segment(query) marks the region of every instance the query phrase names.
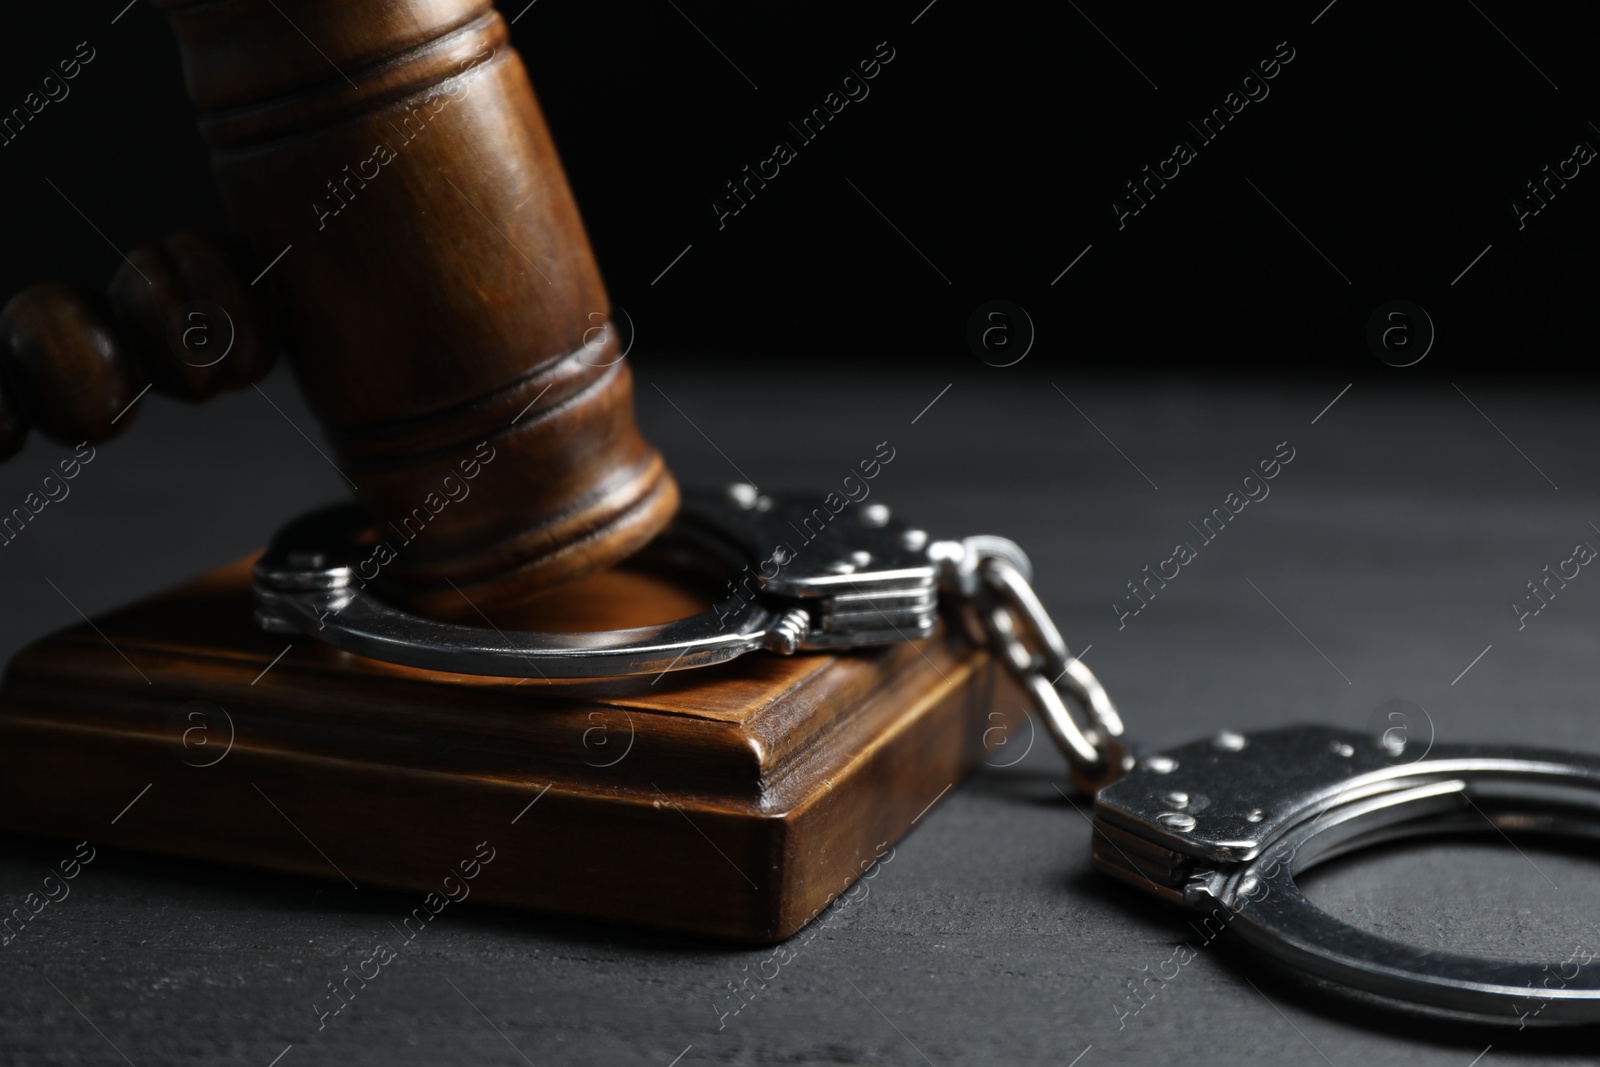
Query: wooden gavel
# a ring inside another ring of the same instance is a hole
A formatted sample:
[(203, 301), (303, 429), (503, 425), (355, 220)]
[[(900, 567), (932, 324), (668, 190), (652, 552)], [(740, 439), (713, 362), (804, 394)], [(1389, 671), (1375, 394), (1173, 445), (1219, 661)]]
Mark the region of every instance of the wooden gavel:
[(610, 321), (609, 300), (525, 71), (490, 0), (153, 0), (169, 14), (222, 196), (254, 264), (242, 272), (220, 242), (187, 233), (130, 253), (105, 296), (66, 283), (45, 283), (11, 299), (0, 327), (0, 459), (19, 449), (29, 424), (61, 442), (100, 441), (123, 429), (144, 388), (192, 401), (250, 384), (266, 372), (280, 342), (340, 468), (379, 531), (392, 527), (404, 547), (383, 573), (384, 590), (414, 611), (446, 616), (510, 606), (627, 557), (663, 529), (677, 507), (677, 489), (661, 458), (634, 426), (629, 372)]

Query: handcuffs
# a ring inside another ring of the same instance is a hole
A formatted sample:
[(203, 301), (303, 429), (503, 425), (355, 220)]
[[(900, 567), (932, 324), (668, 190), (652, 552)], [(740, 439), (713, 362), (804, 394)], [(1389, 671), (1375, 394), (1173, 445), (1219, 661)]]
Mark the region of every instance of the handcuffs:
[(836, 514), (803, 495), (766, 495), (742, 483), (723, 492), (687, 491), (674, 525), (646, 550), (674, 566), (697, 566), (727, 578), (726, 596), (703, 614), (658, 625), (587, 633), (508, 632), (423, 618), (396, 608), (368, 589), (357, 568), (367, 521), (354, 504), (317, 511), (284, 527), (254, 569), (256, 621), (269, 632), (307, 635), (349, 652), (400, 664), (462, 674), (573, 679), (660, 674), (718, 663), (758, 650), (786, 654), (877, 646), (932, 636), (941, 612), (1005, 664), (1067, 757), (1075, 783), (1094, 797), (1093, 861), (1100, 869), (1152, 894), (1225, 921), (1248, 943), (1293, 968), (1391, 1002), (1481, 1021), (1547, 1024), (1600, 1022), (1600, 967), (1579, 968), (1552, 987), (1550, 965), (1476, 957), (1414, 947), (1356, 928), (1315, 907), (1298, 888), (1295, 877), (1318, 862), (1380, 842), (1449, 832), (1520, 831), (1600, 838), (1600, 757), (1523, 747), (1436, 745), (1412, 762), (1400, 762), (1393, 740), (1310, 724), (1246, 734), (1229, 731), (1160, 753), (1129, 752), (1116, 708), (1090, 669), (1071, 654), (1032, 588), (1030, 562), (1014, 542), (988, 535), (938, 542), (878, 504), (848, 504)]

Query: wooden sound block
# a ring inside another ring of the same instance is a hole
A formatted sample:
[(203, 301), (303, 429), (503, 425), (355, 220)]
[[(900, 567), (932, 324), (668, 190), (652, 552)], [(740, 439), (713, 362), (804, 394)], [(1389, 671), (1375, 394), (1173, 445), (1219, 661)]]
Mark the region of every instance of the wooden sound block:
[[(39, 640), (12, 660), (0, 691), (0, 825), (13, 830), (262, 867), (423, 893), (415, 921), (462, 897), (749, 941), (770, 943), (793, 934), (839, 894), (975, 765), (998, 688), (1011, 683), (985, 653), (952, 636), (846, 655), (749, 655), (727, 665), (635, 679), (568, 683), (461, 676), (385, 664), (302, 638), (289, 642), (253, 627), (248, 558), (148, 600)], [(638, 596), (566, 596), (591, 628), (637, 624)]]

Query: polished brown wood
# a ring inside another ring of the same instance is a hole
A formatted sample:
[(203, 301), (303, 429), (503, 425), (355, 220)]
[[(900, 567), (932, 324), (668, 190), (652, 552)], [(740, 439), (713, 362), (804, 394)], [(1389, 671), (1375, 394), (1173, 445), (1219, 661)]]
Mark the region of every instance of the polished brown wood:
[[(495, 856), (469, 890), (476, 899), (756, 942), (776, 941), (796, 931), (862, 874), (976, 763), (992, 706), (1010, 684), (985, 654), (953, 636), (850, 655), (752, 655), (723, 666), (606, 683), (553, 683), (460, 676), (402, 667), (260, 632), (251, 627), (248, 559), (157, 597), (38, 641), (13, 660), (0, 693), (0, 824), (9, 829), (284, 870), (368, 886), (432, 893), (485, 843)], [(523, 621), (592, 628), (640, 624), (701, 607), (699, 591), (669, 587), (648, 574), (616, 571), (527, 609)]]
[(15, 295), (0, 314), (0, 460), (20, 449), (30, 423), (62, 444), (99, 443), (131, 425), (147, 383), (159, 393), (195, 402), (226, 388), (241, 388), (268, 372), (275, 355), (232, 253), (220, 238), (194, 233), (169, 236), (164, 246), (134, 248), (113, 279), (107, 297), (67, 281), (42, 283)]
[(228, 249), (220, 239), (188, 232), (171, 235), (162, 246), (134, 249), (113, 279), (107, 294), (122, 332), (156, 392), (191, 402), (203, 401), (226, 389), (242, 388), (260, 379), (271, 367), (275, 350), (267, 339), (258, 311)]
[[(298, 380), (357, 495), (378, 525), (425, 517), (426, 530), (384, 574), (390, 596), (428, 614), (471, 614), (516, 603), (625, 558), (659, 532), (676, 508), (676, 489), (660, 457), (639, 435), (632, 416), (631, 378), (611, 323), (609, 301), (548, 131), (505, 23), (487, 0), (328, 3), (323, 0), (158, 0), (174, 29), (224, 201), (258, 262)], [(493, 453), (467, 500), (430, 515), (426, 501), (461, 464), (486, 450)]]
[[(282, 342), (339, 467), (376, 524), (424, 528), (381, 579), (388, 596), (424, 613), (452, 617), (513, 605), (623, 559), (659, 533), (677, 507), (677, 489), (660, 456), (639, 434), (633, 418), (631, 383), (600, 274), (525, 71), (489, 0), (228, 0), (155, 0), (168, 13), (226, 205), (252, 255), (242, 272), (217, 243), (186, 234), (129, 254), (106, 299), (79, 287), (54, 282), (19, 294), (6, 309), (0, 364), (0, 458), (18, 449), (27, 423), (67, 443), (101, 440), (132, 422), (131, 405), (144, 387), (193, 401), (255, 381), (271, 365), (273, 336)], [(470, 497), (456, 498), (465, 463), (482, 469)]]
[[(486, 0), (155, 0), (172, 23), (222, 195), (254, 262), (241, 271), (217, 244), (184, 235), (130, 254), (108, 298), (61, 285), (24, 292), (0, 315), (0, 451), (15, 446), (27, 421), (53, 434), (95, 440), (127, 423), (143, 385), (194, 401), (255, 379), (280, 341), (338, 462), (382, 537), (391, 527), (404, 545), (376, 582), (382, 594), (423, 613), (487, 618), (502, 629), (618, 628), (685, 616), (719, 596), (624, 563), (666, 524), (677, 504), (676, 484), (634, 425), (630, 377), (577, 210), (506, 25)], [(434, 901), (468, 862), (482, 866), (470, 892), (479, 899), (751, 941), (774, 941), (794, 932), (855, 880), (976, 762), (995, 696), (1010, 684), (982, 652), (953, 635), (839, 656), (752, 655), (722, 666), (634, 679), (566, 683), (462, 676), (405, 668), (255, 629), (247, 559), (179, 589), (36, 642), (12, 661), (0, 690), (0, 827), (406, 889)]]
[(110, 308), (104, 296), (69, 282), (52, 282), (31, 287), (11, 299), (0, 313), (0, 336), (6, 374), (15, 387), (20, 412), (43, 433), (60, 444), (97, 443), (111, 437), (133, 413), (127, 411), (145, 384), (143, 373), (118, 340)]

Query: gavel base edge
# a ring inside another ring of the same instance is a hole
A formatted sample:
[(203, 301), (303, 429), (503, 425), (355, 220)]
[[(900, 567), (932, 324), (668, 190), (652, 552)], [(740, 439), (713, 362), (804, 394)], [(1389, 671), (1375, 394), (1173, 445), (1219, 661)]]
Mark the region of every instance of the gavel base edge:
[[(287, 641), (252, 628), (249, 558), (97, 620), (43, 638), (14, 657), (0, 691), (0, 825), (9, 830), (258, 867), (402, 891), (393, 906), (410, 930), (462, 893), (479, 900), (765, 944), (792, 936), (848, 887), (981, 759), (990, 708), (1015, 705), (1008, 678), (986, 654), (951, 636), (846, 656), (749, 656), (724, 666), (625, 682), (564, 685), (459, 676), (384, 664), (301, 638), (274, 664)], [(186, 719), (192, 701), (212, 701), (228, 714)]]

